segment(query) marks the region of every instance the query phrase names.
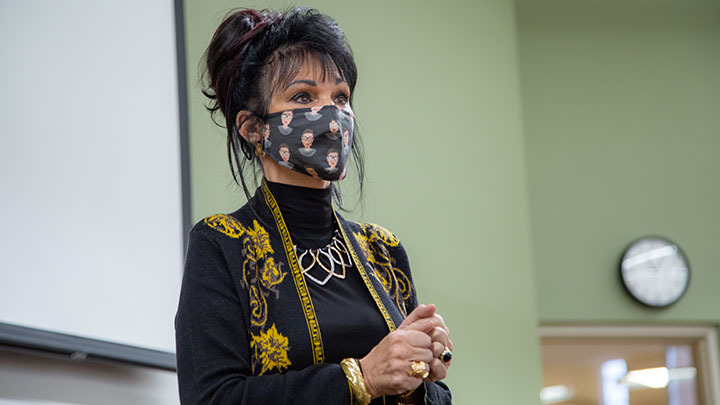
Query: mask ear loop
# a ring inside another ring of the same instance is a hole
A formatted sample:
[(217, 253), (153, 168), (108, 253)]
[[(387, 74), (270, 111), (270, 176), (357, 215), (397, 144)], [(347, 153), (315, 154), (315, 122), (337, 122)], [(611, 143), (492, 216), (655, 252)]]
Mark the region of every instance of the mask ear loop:
[(255, 155), (261, 158), (264, 157), (265, 153), (264, 149), (263, 148), (264, 139), (260, 139), (256, 144), (255, 151)]
[[(253, 151), (255, 156), (262, 158), (265, 154), (263, 146), (264, 142), (264, 138), (261, 136), (255, 144), (253, 149), (253, 143), (244, 138), (239, 131), (239, 127), (236, 127), (236, 132), (241, 140), (241, 149), (243, 153), (247, 160), (253, 160)], [(250, 112), (251, 115), (244, 120), (240, 125), (241, 126), (246, 122), (256, 116), (261, 122), (264, 122), (263, 116)]]
[[(255, 145), (255, 156), (259, 157), (261, 158), (265, 156), (265, 147), (264, 149), (265, 141), (264, 137), (261, 131), (258, 132), (258, 137), (257, 141)], [(254, 119), (254, 123), (256, 127), (262, 127), (266, 121), (264, 116), (257, 114), (251, 112), (251, 116), (246, 119)]]

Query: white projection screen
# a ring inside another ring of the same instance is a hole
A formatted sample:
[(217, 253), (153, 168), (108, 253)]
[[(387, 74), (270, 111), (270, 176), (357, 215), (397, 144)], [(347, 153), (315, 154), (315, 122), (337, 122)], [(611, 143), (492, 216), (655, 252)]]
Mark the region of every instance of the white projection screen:
[(174, 2), (170, 0), (0, 0), (0, 223), (0, 323), (36, 329), (153, 350), (174, 352), (173, 320), (181, 278), (188, 208), (182, 157), (181, 109), (178, 79), (185, 69), (179, 64)]

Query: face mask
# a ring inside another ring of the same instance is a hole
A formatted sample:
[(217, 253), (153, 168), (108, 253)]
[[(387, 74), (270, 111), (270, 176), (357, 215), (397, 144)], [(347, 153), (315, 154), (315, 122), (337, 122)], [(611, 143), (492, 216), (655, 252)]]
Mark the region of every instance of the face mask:
[(269, 114), (266, 118), (261, 141), (264, 152), (282, 166), (303, 174), (330, 181), (340, 180), (344, 178), (353, 138), (353, 118), (350, 112), (331, 105), (322, 107), (302, 108)]

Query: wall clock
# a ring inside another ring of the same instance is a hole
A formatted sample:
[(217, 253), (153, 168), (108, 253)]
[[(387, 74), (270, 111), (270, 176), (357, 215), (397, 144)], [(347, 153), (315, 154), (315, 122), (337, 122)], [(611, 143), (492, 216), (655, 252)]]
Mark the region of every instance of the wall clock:
[(626, 250), (621, 261), (620, 272), (622, 283), (631, 296), (641, 303), (651, 307), (666, 307), (679, 300), (688, 288), (690, 277), (690, 270), (687, 260), (679, 247), (673, 242), (664, 238), (663, 237), (644, 237), (632, 243)]

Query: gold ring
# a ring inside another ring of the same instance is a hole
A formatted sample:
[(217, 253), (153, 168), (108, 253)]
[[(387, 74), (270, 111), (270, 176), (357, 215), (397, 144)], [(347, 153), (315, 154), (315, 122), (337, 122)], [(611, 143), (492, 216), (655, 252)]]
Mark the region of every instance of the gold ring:
[(426, 379), (429, 375), (429, 366), (423, 361), (411, 361), (411, 371), (410, 376), (417, 378)]
[(452, 351), (446, 346), (444, 351), (440, 354), (439, 359), (446, 363), (450, 361), (452, 358)]

